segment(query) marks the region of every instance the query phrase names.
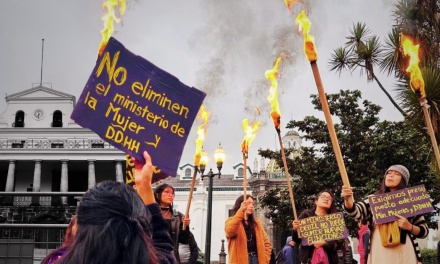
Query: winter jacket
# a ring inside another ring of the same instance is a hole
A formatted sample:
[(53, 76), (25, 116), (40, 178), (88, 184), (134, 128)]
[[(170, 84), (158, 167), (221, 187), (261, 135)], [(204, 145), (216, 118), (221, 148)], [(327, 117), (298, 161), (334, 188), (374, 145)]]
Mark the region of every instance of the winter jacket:
[[(225, 223), (225, 233), (228, 243), (229, 264), (248, 264), (248, 260), (247, 239), (244, 227), (242, 221), (244, 218), (244, 211), (238, 210), (234, 216), (228, 218)], [(272, 246), (266, 233), (261, 223), (258, 219), (254, 218), (255, 224), (255, 235), (257, 248), (258, 264), (268, 264), (271, 256)]]

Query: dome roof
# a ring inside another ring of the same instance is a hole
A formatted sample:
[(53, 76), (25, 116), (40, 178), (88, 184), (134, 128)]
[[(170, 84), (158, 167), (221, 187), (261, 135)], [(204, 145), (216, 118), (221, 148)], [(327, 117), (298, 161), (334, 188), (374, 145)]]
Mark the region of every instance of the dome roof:
[(275, 159), (271, 159), (268, 164), (266, 170), (266, 172), (271, 173), (278, 172), (282, 172), (282, 169), (278, 166), (276, 161)]
[(297, 131), (293, 130), (289, 130), (285, 135), (285, 137), (288, 136), (299, 136), (299, 133)]

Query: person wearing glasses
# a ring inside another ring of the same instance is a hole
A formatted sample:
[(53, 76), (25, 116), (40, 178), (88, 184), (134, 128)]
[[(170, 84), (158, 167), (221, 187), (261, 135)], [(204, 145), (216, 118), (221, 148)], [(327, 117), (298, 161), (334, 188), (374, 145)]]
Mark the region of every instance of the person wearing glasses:
[[(185, 216), (181, 213), (173, 210), (173, 203), (175, 196), (174, 188), (170, 185), (165, 183), (156, 187), (155, 192), (155, 198), (158, 204), (160, 205), (163, 218), (164, 218), (168, 225), (169, 233), (173, 241), (174, 245), (174, 255), (176, 259), (177, 263), (187, 263), (189, 264), (197, 262), (198, 254), (198, 247), (193, 236), (189, 229), (190, 220), (189, 216)], [(182, 261), (180, 258), (179, 247), (184, 245), (188, 245), (190, 254), (189, 259)], [(184, 224), (186, 227), (184, 231), (183, 228)]]
[(301, 239), (298, 234), (298, 231), (300, 227), (300, 219), (316, 216), (323, 216), (334, 213), (337, 213), (335, 201), (333, 193), (327, 190), (323, 190), (316, 195), (314, 199), (315, 206), (311, 209), (303, 211), (298, 218), (298, 220), (293, 220), (293, 227), (292, 238), (296, 243), (300, 245), (300, 258), (301, 264), (307, 264), (311, 263), (312, 257), (315, 250), (319, 248), (323, 248), (328, 258), (329, 264), (338, 264), (338, 256), (337, 252), (342, 246), (344, 240), (332, 241), (319, 241), (315, 242), (311, 245), (305, 246), (301, 245)]
[[(367, 263), (371, 264), (384, 263), (402, 263), (415, 264), (421, 262), (421, 254), (419, 245), (417, 239), (427, 238), (429, 231), (426, 220), (423, 215), (419, 215), (407, 218), (397, 215), (398, 220), (390, 223), (380, 224), (376, 224), (373, 218), (372, 212), (368, 197), (364, 200), (353, 203), (353, 191), (350, 187), (342, 186), (342, 196), (344, 199), (344, 206), (348, 216), (352, 217), (356, 220), (367, 220), (368, 227), (370, 231), (370, 248)], [(374, 194), (392, 193), (409, 187), (409, 182), (410, 174), (407, 168), (401, 164), (397, 164), (389, 167), (386, 171), (379, 190)]]

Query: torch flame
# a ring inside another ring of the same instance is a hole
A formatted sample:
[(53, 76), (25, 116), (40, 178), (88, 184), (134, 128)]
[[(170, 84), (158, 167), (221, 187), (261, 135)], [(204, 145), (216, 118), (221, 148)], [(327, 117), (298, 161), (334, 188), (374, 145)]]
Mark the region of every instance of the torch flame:
[(281, 60), (281, 56), (279, 56), (276, 61), (274, 66), (273, 69), (266, 71), (265, 74), (266, 78), (271, 82), (271, 86), (269, 91), (269, 95), (267, 98), (271, 105), (271, 116), (275, 127), (278, 132), (280, 129), (280, 120), (281, 116), (280, 111), (278, 100), (278, 83), (277, 79), (278, 75), (278, 67)]
[(290, 12), (291, 14), (292, 12), (292, 8), (295, 3), (299, 2), (299, 0), (284, 0), (284, 2), (286, 6)]
[(247, 158), (248, 152), (248, 150), (252, 141), (254, 140), (258, 131), (259, 125), (260, 127), (261, 122), (252, 122), (249, 127), (248, 120), (249, 119), (245, 119), (242, 121), (243, 129), (244, 127), (245, 136), (243, 140), (241, 145), (242, 151), (244, 157)]
[(194, 158), (194, 166), (199, 166), (200, 161), (202, 154), (202, 147), (206, 132), (206, 128), (208, 121), (209, 116), (209, 112), (206, 111), (204, 105), (201, 105), (201, 107), (198, 115), (198, 119), (202, 119), (203, 123), (197, 127), (197, 134), (198, 136), (196, 140), (196, 152)]
[(403, 51), (404, 55), (410, 57), (409, 64), (406, 70), (410, 75), (410, 82), (412, 90), (423, 98), (426, 97), (424, 86), (425, 86), (423, 78), (419, 66), (420, 59), (419, 58), (419, 44), (415, 45), (411, 39), (403, 34), (401, 34), (401, 46), (403, 47)]
[(303, 32), (304, 40), (304, 51), (307, 58), (310, 62), (318, 61), (317, 60), (317, 53), (314, 41), (314, 36), (310, 34), (309, 33), (311, 25), (311, 22), (305, 13), (304, 9), (296, 18), (295, 20), (295, 24), (298, 25), (298, 30)]
[(112, 35), (114, 32), (114, 27), (113, 22), (114, 20), (117, 24), (121, 22), (121, 18), (116, 17), (115, 11), (115, 7), (119, 6), (119, 12), (121, 17), (125, 12), (126, 8), (126, 4), (125, 0), (106, 0), (102, 6), (106, 13), (102, 18), (102, 19), (104, 26), (103, 30), (101, 30), (102, 38), (102, 39), (99, 45), (98, 55), (101, 55), (107, 44), (109, 39)]

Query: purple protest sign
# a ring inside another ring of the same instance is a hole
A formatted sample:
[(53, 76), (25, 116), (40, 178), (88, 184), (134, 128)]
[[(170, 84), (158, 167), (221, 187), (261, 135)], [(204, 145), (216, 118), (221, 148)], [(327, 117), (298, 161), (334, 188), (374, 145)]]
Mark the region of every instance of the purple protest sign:
[(315, 216), (299, 219), (300, 223), (299, 234), (301, 236), (302, 244), (305, 246), (317, 241), (329, 241), (343, 239), (348, 237), (348, 233), (345, 224), (343, 213), (335, 213), (322, 216)]
[(397, 214), (407, 218), (407, 217), (414, 216), (434, 211), (432, 206), (430, 197), (426, 190), (424, 184), (396, 191), (382, 194), (374, 195), (368, 197), (373, 217), (377, 224), (381, 224), (391, 222), (398, 220)]
[(172, 75), (157, 67), (147, 60), (132, 53), (114, 38), (110, 38), (106, 47), (101, 56), (100, 56), (71, 116), (76, 123), (93, 131), (109, 143), (139, 160), (144, 160), (142, 154), (146, 149), (151, 156), (154, 165), (160, 169), (160, 173), (172, 176), (176, 175), (182, 152), (192, 125), (204, 98), (206, 94), (192, 87), (188, 87)]

